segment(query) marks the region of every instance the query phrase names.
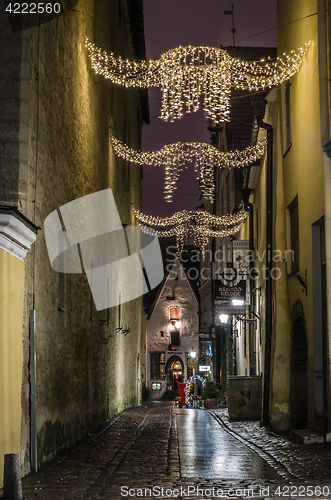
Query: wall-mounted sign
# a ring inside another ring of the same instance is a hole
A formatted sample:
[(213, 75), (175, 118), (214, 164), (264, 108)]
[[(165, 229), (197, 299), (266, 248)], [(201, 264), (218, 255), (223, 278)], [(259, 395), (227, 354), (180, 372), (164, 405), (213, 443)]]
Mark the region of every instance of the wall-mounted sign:
[(206, 353), (209, 358), (212, 358), (213, 356), (213, 350), (211, 345), (209, 342), (207, 349), (206, 348)]
[(225, 285), (222, 280), (215, 280), (215, 300), (224, 301), (230, 301), (234, 299), (241, 300), (246, 300), (246, 284), (247, 282), (243, 280), (239, 281), (237, 285), (233, 286)]
[(209, 367), (211, 366), (204, 365), (206, 366), (202, 365), (200, 366), (199, 367), (199, 371), (202, 372), (209, 372), (211, 368)]
[(246, 306), (244, 305), (233, 305), (231, 301), (228, 302), (218, 301), (215, 300), (215, 315), (218, 316), (222, 314), (231, 315), (245, 315), (246, 313)]
[(157, 390), (157, 391), (161, 390), (161, 383), (157, 382), (159, 383), (152, 383), (152, 390)]
[(235, 240), (232, 242), (233, 248), (233, 262), (234, 264), (237, 268), (239, 270), (241, 266), (249, 266), (250, 251), (249, 250), (249, 241), (247, 240)]
[(190, 369), (196, 369), (198, 364), (196, 363), (198, 362), (191, 359), (188, 359), (187, 364)]

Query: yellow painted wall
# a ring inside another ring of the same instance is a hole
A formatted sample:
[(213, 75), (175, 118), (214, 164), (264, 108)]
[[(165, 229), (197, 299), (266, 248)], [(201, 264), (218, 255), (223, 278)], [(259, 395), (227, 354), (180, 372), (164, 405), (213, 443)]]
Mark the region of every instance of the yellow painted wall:
[[(280, 250), (283, 255), (287, 248), (286, 233), (286, 208), (298, 194), (299, 220), (299, 273), (307, 272), (308, 294), (302, 292), (302, 286), (296, 278), (297, 273), (287, 274), (286, 262), (274, 262), (272, 266), (279, 270), (278, 279), (273, 279), (273, 293), (272, 300), (273, 322), (271, 354), (270, 408), (270, 422), (272, 427), (279, 431), (291, 429), (290, 386), (292, 320), (292, 310), (295, 303), (301, 301), (306, 323), (308, 346), (308, 420), (314, 421), (314, 382), (313, 365), (314, 343), (313, 320), (312, 255), (312, 225), (324, 215), (324, 191), (322, 161), (320, 142), (320, 120), (317, 23), (317, 16), (306, 17), (317, 11), (317, 0), (297, 1), (278, 0), (278, 53), (289, 52), (310, 40), (310, 45), (299, 72), (290, 79), (290, 106), (292, 145), (287, 154), (283, 157), (283, 128), (282, 90), (280, 85), (277, 91), (277, 100), (272, 111), (266, 120), (274, 126), (274, 165), (273, 250)], [(265, 159), (261, 164), (260, 182), (254, 193), (254, 218), (259, 214), (259, 250), (260, 256), (265, 249), (266, 214), (265, 201)], [(264, 374), (264, 342), (265, 320), (264, 316), (265, 282), (261, 276), (257, 281), (256, 287), (261, 286), (260, 317), (257, 334), (256, 345), (258, 372)], [(241, 232), (239, 239), (247, 238), (248, 221)], [(260, 270), (265, 262), (256, 260), (255, 264)], [(260, 141), (264, 133), (261, 130), (259, 137)], [(291, 23), (299, 19), (303, 20)], [(254, 232), (256, 227), (254, 220)]]
[[(318, 16), (306, 17), (310, 14), (317, 12), (317, 0), (297, 1), (291, 2), (280, 1), (278, 7), (278, 25), (297, 19), (303, 19), (285, 28), (279, 29), (278, 36), (278, 43), (279, 53), (296, 48), (309, 40), (311, 42), (301, 68), (297, 75), (291, 79), (290, 97), (292, 145), (287, 155), (283, 158), (279, 156), (277, 168), (283, 167), (284, 189), (284, 207), (285, 209), (298, 194), (299, 222), (299, 273), (307, 272), (308, 294), (303, 293), (301, 284), (296, 278), (296, 272), (288, 276), (288, 286), (289, 308), (290, 314), (295, 303), (300, 300), (303, 307), (306, 325), (308, 346), (308, 418), (314, 421), (314, 381), (313, 366), (314, 344), (313, 318), (312, 233), (312, 224), (322, 217), (324, 213), (324, 189), (320, 132), (319, 74), (318, 61)], [(281, 114), (281, 98), (279, 90), (279, 110)]]
[(20, 453), (21, 419), (21, 397), (22, 375), (22, 333), (24, 289), (24, 263), (0, 248), (0, 488), (3, 481), (3, 458), (6, 453)]

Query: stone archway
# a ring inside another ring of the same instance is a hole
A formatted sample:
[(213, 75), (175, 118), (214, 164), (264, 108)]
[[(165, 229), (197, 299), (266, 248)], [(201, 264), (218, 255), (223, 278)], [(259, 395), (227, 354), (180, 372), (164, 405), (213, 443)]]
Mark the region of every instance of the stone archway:
[(184, 364), (182, 358), (176, 355), (172, 355), (168, 360), (166, 364), (165, 370), (167, 379), (167, 384), (168, 388), (174, 390), (178, 390), (177, 382), (182, 382), (184, 377)]
[(301, 302), (299, 301), (293, 306), (292, 315), (292, 332), (291, 355), (290, 397), (292, 429), (301, 429), (307, 427), (307, 405), (308, 401), (307, 396), (308, 388), (307, 365), (307, 355), (308, 353), (307, 338), (304, 312)]

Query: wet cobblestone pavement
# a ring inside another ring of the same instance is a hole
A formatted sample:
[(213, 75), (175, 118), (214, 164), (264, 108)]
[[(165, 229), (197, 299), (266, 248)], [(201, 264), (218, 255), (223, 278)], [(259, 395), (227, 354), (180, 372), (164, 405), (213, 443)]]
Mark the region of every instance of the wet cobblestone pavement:
[[(22, 480), (23, 494), (27, 500), (65, 500), (69, 499), (100, 500), (131, 498), (166, 498), (170, 499), (235, 498), (331, 498), (331, 469), (327, 466), (331, 453), (331, 447), (324, 445), (314, 447), (295, 444), (259, 428), (259, 422), (232, 423), (228, 422), (226, 410), (187, 410), (175, 409), (172, 403), (149, 403), (145, 406), (130, 409), (115, 417), (107, 428), (57, 459), (43, 466), (37, 474), (31, 474)], [(267, 461), (255, 476), (245, 473), (238, 462), (238, 456), (244, 463), (253, 461), (254, 452)], [(217, 447), (227, 447), (223, 473), (216, 474), (212, 466), (218, 456)], [(202, 438), (188, 433), (190, 419), (206, 423)], [(214, 450), (210, 464), (202, 460), (200, 447), (193, 444), (193, 439)], [(277, 472), (268, 473), (269, 465)], [(238, 465), (231, 468), (231, 460)]]
[(331, 480), (331, 445), (326, 444), (308, 445), (300, 445), (290, 440), (289, 437), (281, 436), (269, 431), (265, 428), (260, 428), (259, 422), (254, 421), (246, 422), (230, 422), (228, 418), (228, 409), (214, 410), (210, 412), (227, 431), (244, 442), (270, 463), (282, 476), (290, 480), (295, 478), (307, 481), (317, 479), (326, 481)]

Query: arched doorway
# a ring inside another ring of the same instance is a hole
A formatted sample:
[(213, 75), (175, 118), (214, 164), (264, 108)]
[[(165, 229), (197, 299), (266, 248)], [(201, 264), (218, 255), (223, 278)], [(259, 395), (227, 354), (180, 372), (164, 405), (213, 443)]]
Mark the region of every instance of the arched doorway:
[(177, 382), (182, 382), (184, 377), (184, 367), (183, 362), (179, 356), (171, 356), (168, 361), (166, 367), (167, 379), (167, 383), (168, 389), (173, 390), (178, 390)]
[[(308, 390), (307, 363), (307, 338), (302, 305), (300, 304), (300, 315), (294, 314), (293, 317), (292, 340), (291, 355), (291, 390), (290, 397), (291, 409), (292, 429), (301, 429), (307, 427), (307, 394)], [(298, 313), (298, 305), (296, 308)]]

